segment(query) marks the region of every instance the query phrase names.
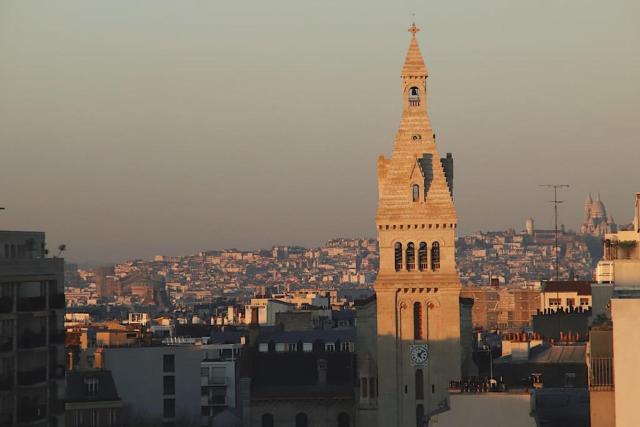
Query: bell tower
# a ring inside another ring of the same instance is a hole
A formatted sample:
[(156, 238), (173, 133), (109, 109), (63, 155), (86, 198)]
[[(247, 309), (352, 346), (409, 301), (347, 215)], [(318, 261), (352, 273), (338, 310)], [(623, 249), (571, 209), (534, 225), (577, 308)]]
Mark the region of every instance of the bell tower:
[(418, 29), (414, 23), (409, 29), (411, 36), (408, 52), (401, 72), (403, 108), (398, 131), (390, 158), (380, 157), (378, 161), (378, 207), (376, 221), (380, 251), (380, 266), (375, 285), (377, 318), (377, 343), (379, 386), (378, 399), (378, 426), (426, 426), (433, 416), (448, 409), (448, 381), (459, 379), (461, 360), (460, 337), (460, 287), (455, 258), (455, 242), (457, 216), (453, 200), (453, 159), (451, 155), (440, 157), (427, 111), (427, 70), (417, 40)]

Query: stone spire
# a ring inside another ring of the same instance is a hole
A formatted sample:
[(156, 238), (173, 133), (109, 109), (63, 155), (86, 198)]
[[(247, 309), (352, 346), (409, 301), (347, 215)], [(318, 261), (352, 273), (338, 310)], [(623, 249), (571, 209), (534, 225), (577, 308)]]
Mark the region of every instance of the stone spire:
[[(453, 165), (440, 157), (426, 108), (427, 90), (427, 69), (418, 45), (416, 34), (419, 30), (414, 23), (409, 29), (411, 39), (408, 52), (402, 70), (403, 110), (391, 158), (387, 159), (381, 156), (378, 163), (379, 199), (377, 220), (387, 225), (399, 220), (424, 223), (445, 224), (455, 227), (457, 216), (452, 197)], [(416, 201), (411, 193), (416, 185)]]
[(409, 47), (401, 75), (403, 77), (421, 77), (426, 78), (428, 75), (428, 71), (418, 45), (416, 34), (421, 30), (413, 23), (408, 30), (412, 35)]

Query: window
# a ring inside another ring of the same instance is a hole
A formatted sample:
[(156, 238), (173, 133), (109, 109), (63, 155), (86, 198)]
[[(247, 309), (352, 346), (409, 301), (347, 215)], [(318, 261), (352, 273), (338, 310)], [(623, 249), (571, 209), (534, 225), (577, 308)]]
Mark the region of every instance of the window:
[(201, 370), (201, 377), (208, 377), (209, 375), (209, 371), (208, 367), (202, 367)]
[(306, 414), (304, 413), (299, 413), (296, 415), (295, 422), (295, 426), (298, 427), (308, 427), (308, 418)]
[(376, 379), (374, 378), (370, 378), (369, 384), (370, 386), (370, 397), (373, 398), (376, 396)]
[(367, 398), (368, 396), (368, 383), (367, 378), (363, 378), (362, 377), (360, 387), (361, 385), (361, 394), (363, 398)]
[(415, 373), (415, 395), (416, 400), (423, 400), (424, 398), (424, 377), (422, 369), (417, 369)]
[(580, 298), (580, 305), (583, 306), (588, 306), (590, 305), (589, 298)]
[(348, 414), (344, 412), (343, 412), (338, 415), (338, 427), (349, 427), (350, 425), (350, 418)]
[(412, 106), (419, 106), (420, 104), (420, 91), (417, 86), (416, 88), (415, 86), (409, 89), (409, 105)]
[(423, 340), (422, 319), (422, 306), (420, 302), (415, 302), (413, 306), (413, 312), (414, 334), (414, 340)]
[(431, 254), (431, 267), (432, 271), (436, 271), (439, 270), (440, 266), (440, 245), (438, 241), (432, 243)]
[(223, 367), (213, 367), (211, 370), (211, 379), (213, 384), (226, 384), (226, 369)]
[(418, 184), (413, 184), (412, 187), (412, 198), (413, 202), (418, 202), (419, 200), (420, 189)]
[(415, 247), (414, 243), (411, 242), (407, 244), (406, 255), (406, 267), (407, 271), (411, 271), (415, 270)]
[(394, 248), (395, 254), (394, 252), (395, 260), (395, 271), (397, 272), (401, 270), (402, 268), (402, 244), (398, 242), (394, 244)]
[(274, 418), (272, 414), (268, 413), (264, 414), (261, 419), (261, 427), (274, 427)]
[(566, 301), (566, 305), (569, 307), (571, 307), (575, 306), (575, 298), (567, 298)]
[(422, 404), (418, 404), (416, 407), (416, 427), (423, 427), (425, 426), (424, 417), (424, 408)]
[(163, 371), (166, 372), (175, 372), (175, 356), (171, 354), (166, 354), (164, 355), (163, 356)]
[(549, 305), (552, 306), (557, 306), (561, 305), (561, 299), (559, 298), (549, 298)]
[(175, 376), (171, 375), (167, 376), (163, 376), (163, 393), (166, 395), (171, 395), (175, 394)]
[(418, 260), (419, 270), (422, 271), (426, 271), (428, 268), (427, 251), (427, 245), (424, 241), (419, 244), (418, 256)]
[(328, 352), (335, 352), (335, 343), (326, 343), (325, 346), (325, 351)]
[(576, 378), (576, 374), (574, 373), (565, 373), (564, 382), (564, 386), (572, 388), (575, 387)]
[(175, 399), (171, 398), (172, 399), (164, 399), (163, 406), (163, 417), (166, 418), (171, 418), (175, 417)]
[(87, 394), (90, 395), (96, 395), (98, 392), (98, 378), (94, 377), (88, 377), (84, 379), (85, 389)]

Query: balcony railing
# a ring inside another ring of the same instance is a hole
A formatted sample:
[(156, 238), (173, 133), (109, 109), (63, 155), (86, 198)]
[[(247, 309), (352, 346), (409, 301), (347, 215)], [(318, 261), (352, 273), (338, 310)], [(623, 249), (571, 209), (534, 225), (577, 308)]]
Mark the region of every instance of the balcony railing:
[(43, 295), (38, 297), (31, 297), (19, 298), (18, 303), (18, 311), (24, 312), (27, 311), (41, 311), (45, 309), (46, 305), (46, 299)]
[(18, 341), (18, 349), (26, 349), (45, 346), (46, 344), (46, 335), (44, 331), (40, 333), (25, 332), (20, 335)]
[(18, 372), (18, 385), (27, 386), (47, 381), (46, 380), (46, 368), (33, 369), (35, 370)]
[(8, 313), (13, 311), (13, 297), (8, 297), (4, 296), (6, 297), (0, 297), (0, 313)]
[(614, 390), (613, 361), (613, 357), (592, 357), (590, 360), (590, 386), (591, 390)]
[(64, 309), (65, 307), (65, 297), (64, 293), (58, 293), (50, 296), (50, 308), (55, 309)]
[(19, 423), (30, 422), (47, 417), (46, 416), (46, 405), (24, 405), (22, 406), (18, 406), (18, 414), (17, 418)]

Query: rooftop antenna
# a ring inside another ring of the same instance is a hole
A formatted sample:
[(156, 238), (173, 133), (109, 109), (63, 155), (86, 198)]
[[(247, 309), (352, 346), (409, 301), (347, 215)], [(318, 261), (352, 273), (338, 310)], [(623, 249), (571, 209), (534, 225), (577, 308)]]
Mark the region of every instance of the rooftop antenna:
[(563, 200), (558, 200), (558, 189), (569, 188), (569, 185), (565, 184), (545, 184), (539, 186), (554, 189), (554, 200), (550, 201), (554, 206), (554, 215), (555, 247), (555, 263), (556, 281), (560, 280), (559, 279), (559, 256), (558, 233), (558, 205), (564, 202)]

